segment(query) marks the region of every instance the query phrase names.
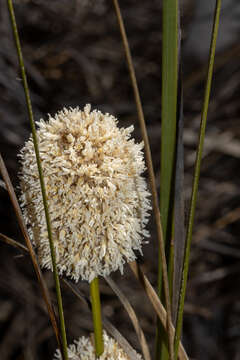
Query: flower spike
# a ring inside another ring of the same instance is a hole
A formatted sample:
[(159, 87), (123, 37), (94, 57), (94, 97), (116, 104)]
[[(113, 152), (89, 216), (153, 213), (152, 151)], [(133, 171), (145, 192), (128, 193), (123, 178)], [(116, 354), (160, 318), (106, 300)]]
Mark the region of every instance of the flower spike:
[[(107, 276), (118, 269), (122, 272), (124, 263), (135, 260), (136, 256), (134, 250), (141, 250), (143, 236), (147, 237), (148, 233), (145, 228), (151, 207), (145, 179), (141, 176), (145, 169), (143, 155), (143, 143), (137, 144), (130, 137), (134, 127), (118, 128), (116, 118), (108, 114), (104, 114), (96, 110), (91, 111), (91, 106), (87, 104), (82, 112), (77, 108), (64, 109), (46, 121), (40, 120), (37, 132), (48, 201), (56, 256), (57, 267), (60, 275), (64, 274), (71, 277), (77, 282), (80, 278), (90, 282), (97, 276)], [(37, 249), (39, 261), (42, 267), (52, 269), (51, 259), (37, 168), (32, 138), (30, 137), (20, 154), (22, 168), (20, 176), (22, 193), (21, 200), (25, 218), (29, 227), (30, 234)]]

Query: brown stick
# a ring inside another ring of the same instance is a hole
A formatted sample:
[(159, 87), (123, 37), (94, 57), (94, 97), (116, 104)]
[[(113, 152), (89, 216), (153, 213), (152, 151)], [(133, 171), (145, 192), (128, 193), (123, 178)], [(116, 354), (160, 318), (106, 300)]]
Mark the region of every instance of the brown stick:
[[(16, 214), (18, 222), (20, 227), (27, 246), (28, 251), (32, 261), (42, 293), (43, 298), (45, 302), (52, 326), (55, 333), (59, 348), (61, 349), (61, 341), (60, 337), (57, 323), (56, 318), (47, 287), (43, 278), (41, 270), (37, 261), (36, 255), (29, 237), (28, 233), (22, 214), (20, 207), (18, 203), (17, 198), (5, 165), (2, 157), (0, 153), (0, 170), (1, 174), (6, 186), (8, 193)], [(9, 238), (1, 234), (2, 239), (8, 240), (9, 244)], [(13, 241), (12, 245), (16, 246), (17, 243)], [(23, 249), (23, 245), (19, 246)]]

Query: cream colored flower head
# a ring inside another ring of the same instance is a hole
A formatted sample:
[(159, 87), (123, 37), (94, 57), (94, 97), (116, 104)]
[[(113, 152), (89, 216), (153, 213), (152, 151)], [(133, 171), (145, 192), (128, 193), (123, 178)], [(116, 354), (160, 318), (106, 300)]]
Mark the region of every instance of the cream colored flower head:
[[(91, 282), (97, 275), (106, 276), (118, 269), (122, 272), (124, 263), (132, 261), (136, 258), (134, 250), (141, 250), (142, 239), (149, 235), (145, 228), (150, 207), (149, 193), (144, 179), (141, 175), (145, 169), (143, 154), (143, 143), (137, 144), (130, 137), (134, 127), (118, 128), (116, 118), (108, 114), (104, 114), (96, 110), (91, 111), (90, 105), (86, 105), (82, 112), (78, 108), (61, 111), (46, 122), (42, 120), (38, 123), (37, 133), (47, 195), (54, 242), (58, 272), (69, 276), (78, 282), (79, 278)], [(22, 168), (20, 177), (22, 194), (21, 199), (24, 215), (33, 241), (36, 246), (39, 260), (42, 267), (52, 269), (51, 258), (44, 210), (32, 137), (29, 138), (20, 154)]]
[[(76, 341), (68, 347), (68, 356), (69, 360), (94, 360), (96, 359), (94, 347), (90, 338), (82, 337), (77, 341)], [(104, 330), (103, 332), (104, 350), (102, 355), (97, 359), (102, 360), (129, 360), (129, 357), (127, 355), (115, 340), (109, 336), (107, 334)], [(53, 360), (62, 360), (61, 352), (57, 350)], [(136, 353), (135, 360), (142, 360), (142, 356)]]

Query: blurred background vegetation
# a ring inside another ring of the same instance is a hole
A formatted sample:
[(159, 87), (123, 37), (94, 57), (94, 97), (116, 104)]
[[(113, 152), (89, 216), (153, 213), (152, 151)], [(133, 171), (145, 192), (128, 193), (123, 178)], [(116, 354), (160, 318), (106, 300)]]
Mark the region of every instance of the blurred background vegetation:
[[(239, 19), (240, 6), (237, 0), (226, 0), (223, 5), (211, 100), (210, 105), (198, 200), (197, 219), (195, 224), (185, 313), (183, 341), (191, 358), (202, 360), (223, 359), (239, 359), (240, 339), (240, 266), (239, 225), (240, 209), (239, 170), (240, 148), (240, 101), (240, 46), (238, 42), (240, 31)], [(104, 111), (108, 111), (118, 117), (120, 126), (135, 124), (135, 136), (140, 141), (135, 105), (116, 18), (111, 1), (69, 0), (33, 0), (25, 1), (15, 0), (15, 7), (36, 120), (42, 117), (46, 119), (48, 112), (52, 115), (65, 106), (82, 107), (87, 103)], [(26, 255), (1, 243), (0, 274), (0, 349), (1, 359), (38, 359), (51, 358), (56, 346), (55, 341), (30, 261)], [(124, 0), (120, 3), (131, 48), (145, 113), (159, 190), (161, 108), (161, 1), (150, 1)], [(214, 2), (181, 0), (182, 51), (184, 98), (185, 189), (186, 213), (189, 201), (202, 102)], [(30, 134), (24, 95), (18, 68), (18, 64), (5, 1), (0, 1), (0, 95), (1, 151), (16, 189), (18, 184), (18, 169), (17, 154)], [(113, 276), (132, 303), (138, 314), (152, 351), (154, 347), (155, 315), (141, 289), (127, 269), (123, 278), (117, 273)], [(92, 330), (91, 319), (82, 303), (63, 285), (63, 297), (69, 342)], [(138, 351), (139, 345), (131, 324), (121, 305), (103, 279), (101, 283), (103, 311)], [(6, 190), (0, 188), (1, 200), (0, 210), (1, 232), (17, 240), (23, 241)], [(140, 259), (151, 282), (155, 287), (157, 261), (155, 227), (150, 223), (152, 237), (149, 244), (144, 246), (144, 258)], [(45, 272), (50, 289), (54, 288), (51, 274)], [(88, 291), (88, 285), (80, 282), (79, 287), (83, 293)]]

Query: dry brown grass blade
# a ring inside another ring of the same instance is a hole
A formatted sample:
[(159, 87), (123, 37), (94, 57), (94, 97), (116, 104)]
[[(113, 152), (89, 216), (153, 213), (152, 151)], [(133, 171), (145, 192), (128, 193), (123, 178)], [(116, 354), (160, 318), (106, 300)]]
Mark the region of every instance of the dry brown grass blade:
[(142, 330), (135, 312), (130, 303), (126, 297), (122, 292), (115, 282), (109, 277), (105, 277), (105, 279), (109, 285), (118, 297), (128, 314), (131, 320), (134, 327), (140, 343), (142, 350), (143, 355), (145, 360), (151, 360), (151, 358), (148, 346), (146, 341), (145, 336)]
[(128, 356), (130, 360), (136, 360), (136, 352), (128, 342), (112, 324), (113, 323), (109, 322), (106, 318), (103, 318), (103, 325), (106, 329), (112, 336), (117, 342)]
[[(135, 276), (141, 284), (143, 287), (147, 295), (163, 326), (166, 331), (167, 329), (167, 316), (166, 311), (159, 299), (159, 298), (149, 281), (142, 271), (138, 264), (134, 261), (129, 264), (129, 265)], [(188, 360), (188, 357), (182, 344), (183, 343), (180, 343), (179, 350), (179, 355), (178, 355), (180, 360)], [(174, 336), (175, 330), (173, 325), (171, 324), (170, 330), (172, 334), (172, 336)]]
[(27, 247), (16, 241), (1, 233), (0, 234), (0, 239), (1, 239), (6, 243), (12, 246), (25, 251), (28, 251)]
[[(26, 226), (24, 222), (21, 210), (17, 200), (17, 198), (5, 165), (2, 157), (0, 153), (0, 171), (5, 184), (17, 218), (18, 222), (26, 243), (28, 251), (32, 261), (42, 293), (52, 325), (58, 344), (59, 348), (61, 348), (61, 344), (59, 332), (54, 310), (52, 306), (49, 293), (41, 272), (37, 259), (30, 240)], [(16, 247), (16, 242), (15, 245)]]
[[(110, 322), (103, 316), (103, 324), (104, 328), (108, 331), (108, 333), (112, 335), (128, 356), (130, 360), (136, 360), (136, 352), (128, 342)], [(71, 282), (65, 279), (62, 279), (63, 281), (66, 285), (78, 298), (82, 302), (87, 306), (88, 311), (91, 311), (91, 303), (90, 301), (85, 295), (81, 294), (80, 290), (78, 289), (76, 285), (71, 284)], [(0, 240), (2, 240), (6, 243), (10, 245), (19, 248), (17, 249), (23, 250), (29, 254), (29, 249), (25, 246), (12, 239), (5, 235), (0, 233)]]

